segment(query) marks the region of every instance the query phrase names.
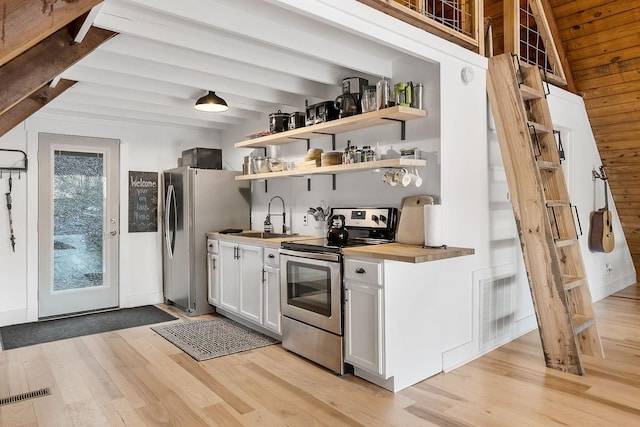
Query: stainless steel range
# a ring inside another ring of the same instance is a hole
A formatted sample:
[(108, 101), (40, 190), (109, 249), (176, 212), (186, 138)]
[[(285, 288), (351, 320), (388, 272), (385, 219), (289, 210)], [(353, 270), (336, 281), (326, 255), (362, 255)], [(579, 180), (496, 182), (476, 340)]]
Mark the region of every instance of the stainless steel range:
[(333, 208), (330, 215), (344, 215), (344, 225), (349, 234), (349, 239), (342, 244), (334, 244), (323, 238), (282, 242), (280, 252), (281, 274), (282, 346), (287, 349), (341, 374), (345, 372), (343, 353), (343, 275), (342, 248), (349, 247), (393, 242), (395, 234), (398, 213), (396, 208)]

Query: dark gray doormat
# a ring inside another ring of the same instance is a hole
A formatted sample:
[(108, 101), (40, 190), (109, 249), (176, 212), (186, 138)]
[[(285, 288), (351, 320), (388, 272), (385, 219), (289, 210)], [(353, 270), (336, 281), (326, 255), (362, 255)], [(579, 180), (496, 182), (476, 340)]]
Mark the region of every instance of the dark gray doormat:
[(32, 345), (92, 334), (151, 324), (174, 320), (178, 319), (153, 305), (144, 306), (83, 315), (74, 317), (0, 327), (0, 343), (3, 350), (7, 350)]
[(154, 327), (150, 328), (196, 360), (201, 361), (279, 343), (276, 339), (250, 329), (238, 323), (223, 317), (218, 317), (213, 319), (190, 321)]

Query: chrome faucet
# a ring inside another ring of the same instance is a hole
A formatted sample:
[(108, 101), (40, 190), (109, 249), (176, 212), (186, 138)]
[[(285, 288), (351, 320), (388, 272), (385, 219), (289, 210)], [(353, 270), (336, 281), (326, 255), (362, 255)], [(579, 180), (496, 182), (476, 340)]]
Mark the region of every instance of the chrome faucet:
[(272, 232), (271, 215), (272, 215), (270, 211), (271, 206), (271, 202), (275, 199), (280, 199), (282, 203), (282, 214), (272, 214), (278, 217), (278, 215), (282, 216), (283, 222), (282, 229), (282, 233), (286, 235), (286, 212), (285, 203), (281, 196), (273, 196), (268, 203), (268, 213), (264, 223), (264, 232)]

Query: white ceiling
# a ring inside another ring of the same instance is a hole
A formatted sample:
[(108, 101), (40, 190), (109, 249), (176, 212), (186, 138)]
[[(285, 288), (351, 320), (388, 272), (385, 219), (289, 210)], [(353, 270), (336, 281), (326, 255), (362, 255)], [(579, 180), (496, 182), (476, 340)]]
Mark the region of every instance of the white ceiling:
[[(374, 83), (381, 76), (391, 77), (393, 61), (402, 54), (344, 29), (303, 15), (304, 11), (288, 9), (276, 0), (105, 0), (95, 18), (94, 25), (120, 33), (61, 75), (78, 83), (47, 106), (45, 110), (92, 117), (103, 117), (142, 122), (224, 130), (249, 120), (256, 120), (280, 109), (284, 111), (303, 111), (307, 98), (310, 104), (335, 97), (345, 76), (362, 76)], [(196, 99), (206, 94), (211, 89), (228, 102), (230, 109), (224, 113), (208, 113), (196, 111), (193, 107)], [(354, 7), (366, 7), (354, 1)], [(310, 0), (300, 0), (301, 5)]]

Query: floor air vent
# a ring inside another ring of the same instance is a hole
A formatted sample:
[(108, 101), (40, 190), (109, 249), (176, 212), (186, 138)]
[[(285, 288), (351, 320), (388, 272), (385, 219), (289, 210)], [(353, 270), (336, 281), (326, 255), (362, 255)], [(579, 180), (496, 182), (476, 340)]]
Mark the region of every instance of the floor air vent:
[(6, 405), (23, 401), (36, 398), (41, 397), (47, 396), (51, 394), (50, 388), (44, 388), (39, 390), (29, 392), (17, 395), (1, 398), (0, 399), (0, 406)]

